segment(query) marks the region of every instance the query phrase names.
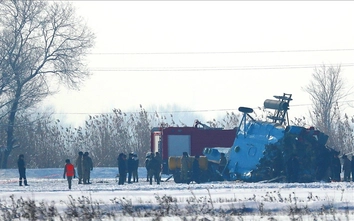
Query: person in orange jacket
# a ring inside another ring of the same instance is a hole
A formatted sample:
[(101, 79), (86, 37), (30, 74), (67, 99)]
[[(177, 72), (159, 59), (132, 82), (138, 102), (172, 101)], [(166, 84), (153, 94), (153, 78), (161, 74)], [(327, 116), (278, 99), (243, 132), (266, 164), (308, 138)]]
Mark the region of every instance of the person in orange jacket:
[(71, 164), (69, 159), (66, 159), (65, 161), (66, 163), (64, 168), (64, 172), (63, 176), (64, 180), (66, 175), (68, 183), (69, 190), (70, 188), (71, 190), (72, 183), (72, 179), (73, 177), (76, 178), (75, 173), (75, 169), (73, 164)]

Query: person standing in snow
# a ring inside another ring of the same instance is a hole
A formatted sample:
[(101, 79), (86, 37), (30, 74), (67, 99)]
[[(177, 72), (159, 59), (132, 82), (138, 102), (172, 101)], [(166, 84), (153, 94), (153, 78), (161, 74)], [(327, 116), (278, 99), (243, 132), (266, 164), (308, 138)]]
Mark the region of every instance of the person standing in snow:
[(153, 178), (153, 176), (158, 185), (159, 183), (160, 185), (160, 179), (161, 167), (161, 163), (160, 165), (158, 158), (153, 154), (155, 153), (151, 153), (150, 157), (149, 166), (149, 181), (151, 186)]
[(124, 153), (120, 153), (117, 160), (118, 160), (118, 164), (119, 178), (118, 185), (123, 185), (126, 179), (127, 172), (126, 155)]
[(299, 168), (299, 163), (298, 158), (296, 154), (293, 154), (287, 162), (287, 176), (288, 182), (298, 182)]
[(82, 166), (83, 156), (83, 152), (81, 151), (79, 151), (78, 155), (79, 153), (79, 155), (76, 160), (75, 164), (77, 168), (78, 180), (79, 178), (78, 184), (82, 184), (83, 174)]
[(352, 181), (354, 181), (354, 156), (352, 156), (351, 159), (351, 169), (352, 177)]
[(156, 182), (158, 178), (161, 182), (161, 178), (162, 164), (162, 158), (159, 152), (155, 152), (155, 159), (156, 159), (158, 163), (158, 167), (157, 169), (158, 173), (155, 179)]
[(134, 153), (133, 156), (134, 161), (133, 174), (133, 182), (138, 182), (138, 174), (139, 162), (139, 158), (138, 158), (136, 153)]
[(196, 155), (194, 159), (192, 167), (193, 175), (193, 180), (197, 183), (201, 182), (200, 181), (200, 173), (199, 158), (200, 158), (199, 155)]
[(129, 184), (132, 183), (131, 180), (134, 168), (134, 164), (133, 153), (129, 153), (129, 154), (127, 162), (127, 166), (128, 178), (128, 182)]
[(82, 166), (83, 172), (83, 183), (86, 184), (91, 184), (90, 179), (90, 173), (93, 169), (93, 164), (92, 160), (89, 156), (89, 153), (87, 152), (86, 151), (83, 155), (83, 162)]
[(343, 162), (343, 167), (344, 177), (344, 181), (348, 182), (352, 179), (350, 179), (351, 169), (351, 162), (346, 155), (344, 155), (342, 156)]
[(189, 163), (189, 157), (187, 152), (183, 152), (183, 154), (181, 160), (181, 178), (182, 182), (186, 182), (188, 179)]
[(69, 159), (66, 159), (65, 162), (66, 163), (64, 167), (64, 172), (63, 177), (65, 180), (65, 176), (67, 178), (68, 186), (69, 189), (71, 189), (72, 183), (72, 179), (76, 177), (75, 174), (75, 169), (73, 164), (71, 164)]
[(341, 165), (340, 160), (338, 156), (338, 152), (334, 152), (336, 153), (333, 153), (333, 156), (331, 164), (331, 181), (336, 182), (340, 182), (341, 180), (340, 176), (341, 170)]
[(148, 183), (149, 179), (149, 164), (151, 157), (151, 152), (149, 152), (146, 154), (145, 165), (145, 166), (147, 174), (146, 180)]
[(19, 174), (19, 186), (22, 186), (22, 178), (24, 182), (25, 187), (26, 186), (28, 186), (28, 185), (26, 177), (26, 168), (24, 159), (24, 155), (22, 154), (20, 154), (17, 162), (18, 166)]
[(220, 155), (219, 166), (218, 170), (222, 176), (224, 176), (225, 168), (226, 168), (227, 160), (225, 156), (225, 153), (221, 153)]

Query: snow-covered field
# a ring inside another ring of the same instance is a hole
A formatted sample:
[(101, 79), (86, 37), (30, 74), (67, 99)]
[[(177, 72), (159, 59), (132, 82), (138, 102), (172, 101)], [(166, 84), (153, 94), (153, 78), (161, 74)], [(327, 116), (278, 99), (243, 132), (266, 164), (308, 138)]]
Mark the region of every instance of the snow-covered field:
[[(176, 184), (172, 179), (159, 185), (154, 182), (152, 186), (146, 180), (146, 168), (139, 168), (139, 183), (118, 185), (116, 180), (117, 168), (94, 168), (91, 175), (92, 184), (86, 185), (79, 185), (75, 179), (71, 190), (68, 189), (67, 181), (62, 178), (63, 169), (27, 169), (27, 177), (30, 187), (18, 186), (18, 173), (16, 169), (0, 170), (0, 205), (10, 204), (11, 196), (16, 199), (33, 200), (38, 203), (42, 202), (53, 203), (62, 214), (67, 208), (69, 199), (81, 199), (86, 198), (98, 203), (102, 209), (113, 211), (119, 215), (106, 220), (152, 220), (157, 217), (145, 212), (151, 210), (166, 210), (163, 220), (180, 220), (186, 217), (192, 220), (200, 220), (196, 217), (207, 217), (211, 220), (268, 220), (272, 218), (276, 220), (354, 220), (354, 198), (353, 183), (346, 182), (330, 183), (254, 183), (232, 182), (216, 182), (200, 184)], [(128, 206), (141, 212), (124, 213)], [(172, 213), (172, 209), (180, 211), (179, 215)], [(168, 176), (164, 175), (162, 180), (166, 180)], [(140, 214), (145, 213), (146, 218)]]

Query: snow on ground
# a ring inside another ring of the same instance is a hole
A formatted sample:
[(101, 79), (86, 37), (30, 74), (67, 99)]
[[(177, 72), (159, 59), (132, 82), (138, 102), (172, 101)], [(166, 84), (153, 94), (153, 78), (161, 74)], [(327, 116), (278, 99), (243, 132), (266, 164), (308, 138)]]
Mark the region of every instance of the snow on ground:
[[(291, 207), (306, 208), (319, 216), (326, 210), (327, 214), (336, 213), (336, 217), (324, 218), (319, 220), (354, 220), (354, 198), (353, 183), (349, 182), (327, 183), (254, 183), (232, 182), (216, 182), (200, 184), (177, 184), (171, 179), (158, 185), (154, 182), (152, 186), (146, 180), (146, 168), (139, 168), (139, 183), (118, 185), (116, 177), (117, 168), (94, 168), (91, 175), (92, 184), (82, 185), (77, 184), (77, 179), (74, 179), (72, 189), (68, 190), (67, 181), (62, 178), (63, 169), (27, 169), (28, 187), (18, 186), (18, 173), (16, 169), (0, 170), (0, 201), (9, 201), (11, 194), (16, 198), (31, 199), (37, 202), (54, 202), (60, 210), (65, 208), (64, 202), (68, 202), (70, 195), (74, 198), (83, 197), (90, 197), (93, 201), (98, 200), (101, 205), (116, 206), (113, 202), (120, 199), (131, 200), (133, 205), (150, 206), (158, 205), (157, 197), (169, 196), (174, 197), (179, 205), (186, 206), (192, 202), (199, 205), (206, 203), (217, 210), (221, 209), (226, 210), (242, 210), (249, 215), (242, 215), (243, 220), (266, 220), (270, 219), (262, 212), (267, 211), (272, 217), (276, 217), (280, 220), (290, 220), (289, 213)], [(304, 220), (314, 220), (313, 215), (306, 215)], [(178, 217), (169, 217), (168, 221), (178, 219)], [(168, 176), (164, 174), (162, 180), (166, 180)]]

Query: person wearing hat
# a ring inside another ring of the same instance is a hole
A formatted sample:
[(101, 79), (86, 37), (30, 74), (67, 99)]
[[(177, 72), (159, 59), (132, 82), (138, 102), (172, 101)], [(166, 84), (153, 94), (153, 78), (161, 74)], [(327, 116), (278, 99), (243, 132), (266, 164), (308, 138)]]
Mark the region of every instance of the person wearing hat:
[(83, 152), (81, 151), (78, 152), (79, 155), (76, 160), (75, 164), (77, 168), (78, 180), (79, 178), (78, 183), (78, 184), (82, 184), (83, 174), (82, 165), (83, 161), (82, 163), (83, 159)]

